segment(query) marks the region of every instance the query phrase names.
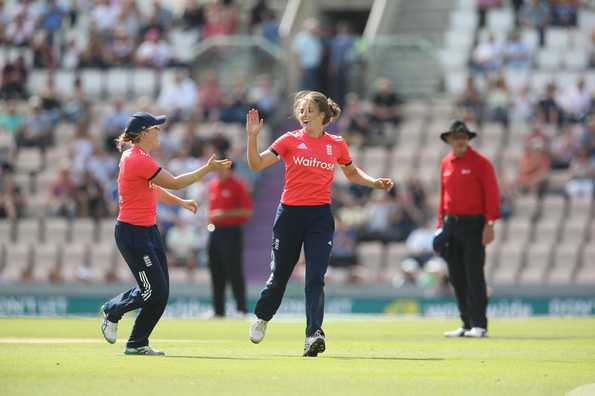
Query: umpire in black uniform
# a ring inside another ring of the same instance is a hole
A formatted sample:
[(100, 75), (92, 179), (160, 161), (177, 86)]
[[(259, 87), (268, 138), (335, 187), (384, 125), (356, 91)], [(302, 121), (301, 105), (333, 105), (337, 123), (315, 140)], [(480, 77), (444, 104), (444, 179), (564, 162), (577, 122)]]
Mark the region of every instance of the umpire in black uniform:
[(454, 289), (462, 322), (462, 327), (444, 334), (448, 337), (487, 337), (487, 294), (484, 270), (485, 258), (485, 247), (494, 240), (494, 223), (500, 216), (500, 194), (494, 169), (490, 161), (471, 147), (468, 142), (476, 136), (462, 121), (454, 121), (449, 129), (440, 135), (441, 139), (452, 147), (452, 151), (442, 159), (440, 169), (441, 190), (438, 211), (438, 228), (434, 242), (434, 250), (442, 256), (448, 264), (449, 278)]

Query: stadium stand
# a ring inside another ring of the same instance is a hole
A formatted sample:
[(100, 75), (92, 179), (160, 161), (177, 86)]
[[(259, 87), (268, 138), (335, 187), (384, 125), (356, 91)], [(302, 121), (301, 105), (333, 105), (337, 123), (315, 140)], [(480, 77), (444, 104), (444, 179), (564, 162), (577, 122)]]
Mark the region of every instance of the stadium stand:
[[(503, 193), (503, 207), (510, 209), (497, 227), (497, 240), (488, 248), (487, 277), (492, 284), (595, 284), (595, 229), (593, 197), (595, 123), (585, 115), (593, 111), (595, 72), (592, 62), (592, 30), (595, 25), (595, 10), (585, 6), (577, 10), (576, 26), (546, 26), (543, 47), (537, 30), (525, 24), (516, 25), (516, 15), (508, 5), (488, 10), (483, 28), (473, 0), (454, 1), (449, 23), (436, 56), (442, 68), (445, 93), (433, 100), (408, 97), (394, 106), (402, 116), (398, 123), (372, 123), (358, 130), (356, 123), (341, 124), (340, 132), (350, 140), (354, 161), (372, 174), (393, 176), (399, 184), (385, 206), (371, 205), (369, 191), (347, 186), (341, 175), (336, 180), (336, 213), (361, 235), (371, 219), (387, 214), (389, 220), (383, 230), (391, 237), (360, 242), (358, 246), (360, 265), (367, 267), (374, 281), (401, 270), (401, 263), (408, 253), (407, 238), (411, 232), (434, 217), (438, 194), (438, 162), (448, 149), (437, 137), (453, 117), (462, 117), (479, 132), (479, 138), (473, 143), (495, 163)], [(22, 47), (5, 40), (0, 49), (0, 64), (4, 70), (22, 56), (27, 75), (13, 95), (2, 86), (0, 157), (6, 165), (2, 171), (4, 201), (0, 223), (0, 279), (4, 282), (100, 282), (132, 280), (113, 243), (113, 219), (116, 211), (115, 166), (118, 156), (108, 143), (113, 125), (117, 132), (120, 114), (111, 105), (120, 98), (125, 104), (123, 114), (138, 109), (159, 112), (158, 97), (181, 70), (189, 70), (197, 46), (220, 28), (222, 34), (260, 34), (262, 25), (249, 19), (252, 0), (226, 6), (213, 2), (205, 5), (205, 13), (221, 13), (228, 16), (227, 26), (209, 26), (208, 16), (202, 25), (187, 26), (194, 19), (183, 10), (165, 10), (158, 15), (178, 21), (158, 27), (171, 48), (171, 60), (163, 66), (130, 65), (116, 61), (108, 44), (117, 38), (107, 37), (99, 42), (107, 58), (87, 60), (83, 53), (96, 33), (91, 20), (109, 10), (90, 2), (87, 9), (77, 9), (74, 2), (59, 2), (64, 8), (62, 28), (51, 49), (36, 44), (35, 38)], [(203, 108), (179, 116), (163, 134), (162, 163), (170, 166), (184, 146), (197, 161), (203, 161), (213, 151), (224, 152), (238, 162), (240, 174), (246, 178), (256, 194), (268, 185), (266, 180), (254, 180), (243, 163), (243, 131), (241, 123), (223, 121), (220, 115), (246, 105), (234, 103), (234, 79), (221, 79), (221, 104), (205, 113)], [(124, 12), (116, 3), (116, 14), (131, 13), (129, 63), (134, 63), (134, 53), (152, 26), (141, 5)], [(533, 188), (521, 188), (519, 175), (525, 169), (543, 165), (544, 179)], [(200, 282), (203, 278), (187, 268), (173, 268), (172, 278), (179, 282)], [(360, 102), (363, 114), (374, 113), (374, 87), (370, 87)], [(591, 183), (585, 197), (575, 192), (568, 184), (574, 177)], [(56, 182), (56, 176), (65, 165), (72, 170), (73, 184)], [(160, 208), (159, 216), (166, 231), (178, 214)], [(13, 1), (7, 1), (2, 13), (28, 12)], [(581, 146), (589, 151), (591, 165), (585, 165), (576, 158)], [(248, 98), (255, 95), (257, 78), (244, 80)], [(200, 95), (207, 73), (191, 75)], [(271, 7), (279, 17), (288, 2), (272, 0)], [(47, 136), (47, 143), (31, 143), (21, 138), (25, 136)], [(284, 90), (275, 90), (268, 99), (283, 104)], [(33, 14), (43, 17), (43, 2), (32, 2)], [(199, 186), (185, 191), (186, 196), (205, 197)], [(63, 211), (50, 213), (48, 203), (62, 202)], [(197, 233), (206, 226), (204, 212), (196, 223)], [(556, 89), (553, 101), (545, 95), (551, 82)], [(279, 109), (271, 119), (286, 120), (286, 112)], [(37, 116), (32, 110), (38, 101), (42, 110)], [(400, 86), (395, 85), (390, 93), (399, 96)], [(12, 122), (19, 124), (18, 132), (9, 130)], [(287, 128), (285, 122), (273, 124), (280, 129)], [(83, 82), (77, 97), (76, 80)], [(379, 80), (383, 75), (373, 75), (367, 81)], [(14, 114), (9, 111), (10, 103), (17, 107)], [(519, 41), (510, 41), (517, 30)]]

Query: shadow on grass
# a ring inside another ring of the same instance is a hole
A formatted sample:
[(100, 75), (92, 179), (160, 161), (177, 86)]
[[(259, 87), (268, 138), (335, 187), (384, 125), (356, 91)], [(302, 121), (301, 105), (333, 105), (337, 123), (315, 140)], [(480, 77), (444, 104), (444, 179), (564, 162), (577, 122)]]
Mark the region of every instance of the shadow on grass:
[(253, 360), (262, 360), (262, 358), (257, 358), (237, 357), (215, 356), (193, 355), (166, 355), (165, 358), (189, 359), (215, 360), (246, 360), (244, 361)]
[[(324, 359), (347, 360), (375, 360), (398, 361), (440, 361), (451, 360), (453, 359), (435, 358), (412, 358), (404, 357), (370, 356), (333, 356), (327, 355), (325, 356), (321, 355)], [(273, 355), (276, 357), (290, 357), (294, 358), (303, 356), (289, 355)]]
[(560, 340), (595, 340), (595, 337), (583, 336), (492, 336), (488, 339), (497, 340), (504, 340), (511, 341), (509, 340), (527, 341)]

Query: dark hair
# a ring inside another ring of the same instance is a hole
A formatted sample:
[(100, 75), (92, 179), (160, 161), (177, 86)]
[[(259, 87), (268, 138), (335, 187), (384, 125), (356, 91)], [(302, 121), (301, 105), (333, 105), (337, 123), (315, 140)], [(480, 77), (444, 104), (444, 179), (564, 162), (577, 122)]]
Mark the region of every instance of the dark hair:
[(306, 90), (296, 93), (293, 106), (294, 114), (296, 117), (300, 106), (303, 101), (311, 101), (315, 103), (319, 111), (324, 114), (323, 124), (325, 125), (336, 120), (341, 115), (341, 109), (332, 99), (328, 98), (323, 94), (317, 91), (311, 91)]
[(121, 134), (115, 139), (114, 139), (117, 148), (119, 152), (122, 152), (124, 145), (130, 143), (135, 144), (139, 142), (140, 140), (140, 135), (135, 137), (128, 136), (125, 132)]

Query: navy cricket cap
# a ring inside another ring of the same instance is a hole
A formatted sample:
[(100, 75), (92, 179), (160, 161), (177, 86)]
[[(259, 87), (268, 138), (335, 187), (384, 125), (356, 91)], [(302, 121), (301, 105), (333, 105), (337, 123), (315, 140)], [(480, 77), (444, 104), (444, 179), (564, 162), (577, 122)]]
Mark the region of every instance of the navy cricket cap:
[(147, 112), (135, 112), (129, 119), (125, 131), (126, 134), (132, 137), (136, 137), (143, 131), (151, 127), (157, 126), (162, 124), (166, 122), (166, 115), (155, 116)]

